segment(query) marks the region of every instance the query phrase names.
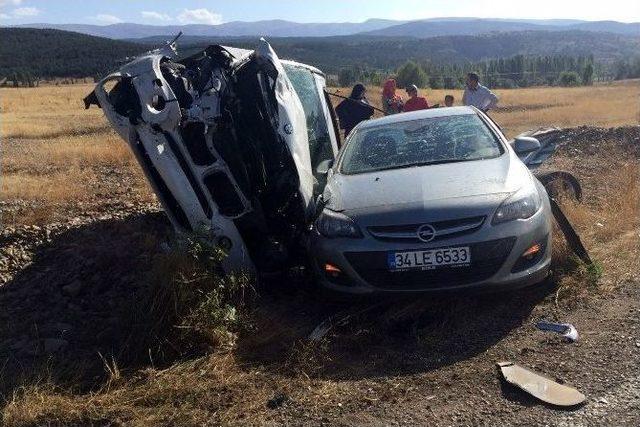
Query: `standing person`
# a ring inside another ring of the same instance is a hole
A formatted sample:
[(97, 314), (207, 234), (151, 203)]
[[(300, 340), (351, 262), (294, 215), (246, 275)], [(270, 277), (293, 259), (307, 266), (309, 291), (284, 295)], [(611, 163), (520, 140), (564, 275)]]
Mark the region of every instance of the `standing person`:
[(472, 72), (467, 74), (466, 88), (463, 95), (463, 104), (476, 107), (485, 113), (496, 106), (499, 98), (487, 88), (479, 83), (479, 78), (478, 74)]
[(423, 97), (418, 96), (418, 89), (416, 85), (411, 85), (407, 87), (406, 91), (409, 96), (409, 98), (404, 105), (403, 112), (415, 111), (429, 108), (427, 100)]
[(395, 79), (389, 78), (391, 79), (386, 80), (383, 87), (383, 92), (382, 99), (383, 109), (386, 115), (395, 114), (403, 111), (403, 102), (400, 96), (396, 95), (396, 91), (397, 85)]
[(353, 88), (349, 98), (345, 99), (336, 107), (335, 111), (338, 116), (341, 129), (344, 129), (345, 137), (346, 138), (354, 127), (362, 121), (370, 119), (374, 113), (374, 109), (368, 102), (366, 98), (366, 89), (364, 85), (358, 82)]
[(454, 104), (454, 96), (450, 94), (447, 94), (445, 97), (444, 101), (445, 107), (452, 107)]

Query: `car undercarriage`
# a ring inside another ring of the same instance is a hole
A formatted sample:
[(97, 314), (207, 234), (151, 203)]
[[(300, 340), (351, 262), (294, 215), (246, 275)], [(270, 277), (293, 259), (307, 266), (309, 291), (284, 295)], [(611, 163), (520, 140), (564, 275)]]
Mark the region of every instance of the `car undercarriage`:
[[(225, 271), (241, 270), (246, 272), (278, 270), (291, 263), (301, 251), (304, 233), (314, 214), (314, 198), (318, 193), (322, 176), (312, 169), (337, 154), (338, 141), (324, 89), (324, 76), (314, 68), (289, 61), (281, 62), (267, 42), (262, 41), (254, 52), (213, 45), (193, 56), (177, 61), (172, 49), (157, 50), (141, 56), (102, 80), (85, 100), (87, 107), (92, 104), (99, 105), (114, 128), (129, 144), (175, 228), (180, 231), (209, 233), (213, 242), (229, 255), (222, 261)], [(295, 89), (288, 73), (296, 78), (299, 87)], [(306, 117), (304, 100), (313, 114)], [(108, 92), (107, 85), (116, 82)]]

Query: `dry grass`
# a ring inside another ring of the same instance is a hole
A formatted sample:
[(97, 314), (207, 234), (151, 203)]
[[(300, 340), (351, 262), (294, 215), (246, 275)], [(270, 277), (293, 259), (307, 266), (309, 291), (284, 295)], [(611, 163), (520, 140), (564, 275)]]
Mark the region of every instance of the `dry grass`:
[[(563, 88), (559, 87), (543, 87), (520, 89), (498, 89), (494, 91), (500, 98), (499, 109), (490, 114), (500, 125), (508, 136), (512, 137), (521, 132), (532, 128), (553, 126), (570, 127), (587, 124), (594, 126), (611, 127), (629, 124), (637, 124), (640, 120), (640, 80), (598, 85), (591, 87)], [(429, 103), (444, 105), (445, 94), (454, 94), (456, 105), (461, 105), (463, 90), (421, 90), (421, 95), (426, 97)], [(376, 107), (381, 108), (381, 88), (371, 86), (368, 90), (368, 98)], [(340, 94), (347, 95), (351, 90), (347, 88), (340, 88)], [(406, 99), (406, 92), (398, 92)], [(340, 99), (333, 97), (334, 102), (338, 103)]]
[(94, 166), (111, 166), (116, 167), (133, 166), (135, 162), (126, 143), (120, 139), (118, 135), (109, 132), (102, 136), (70, 136), (45, 139), (41, 138), (28, 141), (10, 140), (4, 144), (3, 172), (8, 173), (23, 171), (33, 175), (55, 170), (77, 168), (88, 168)]
[(640, 247), (640, 171), (637, 163), (626, 162), (622, 161), (620, 165), (602, 173), (600, 178), (607, 188), (606, 197), (593, 198), (591, 202), (577, 203), (570, 199), (560, 200), (563, 210), (578, 232), (596, 264), (594, 268), (586, 268), (577, 261), (558, 230), (556, 229), (554, 245), (554, 263), (556, 269), (568, 269), (573, 274), (565, 274), (561, 271), (559, 275), (559, 286), (558, 295), (564, 297), (574, 297), (588, 290), (589, 286), (607, 291), (618, 287), (622, 282), (635, 279), (640, 268), (640, 260), (637, 255)]
[(112, 184), (114, 174), (118, 174), (127, 181), (126, 188), (118, 187), (112, 188), (113, 197), (129, 197), (153, 200), (147, 183), (126, 143), (110, 128), (100, 109), (94, 108), (85, 111), (82, 98), (93, 89), (91, 85), (45, 86), (29, 89), (0, 88), (0, 104), (1, 114), (0, 129), (2, 137), (2, 174), (0, 182), (0, 200), (5, 203), (2, 212), (4, 224), (40, 224), (71, 215), (80, 202), (92, 203), (109, 200), (107, 186)]
[(88, 134), (107, 133), (108, 127), (100, 110), (95, 108), (85, 111), (82, 98), (92, 90), (92, 85), (72, 85), (63, 87), (49, 86), (27, 89), (0, 88), (0, 106), (2, 115), (1, 132), (3, 139), (32, 139), (39, 138), (48, 139), (54, 137)]
[(84, 170), (77, 168), (70, 168), (62, 171), (44, 175), (34, 175), (26, 172), (10, 173), (5, 173), (2, 178), (2, 194), (8, 199), (17, 199), (43, 201), (55, 203), (61, 203), (82, 198), (88, 194), (90, 190), (85, 184), (94, 178), (91, 170)]

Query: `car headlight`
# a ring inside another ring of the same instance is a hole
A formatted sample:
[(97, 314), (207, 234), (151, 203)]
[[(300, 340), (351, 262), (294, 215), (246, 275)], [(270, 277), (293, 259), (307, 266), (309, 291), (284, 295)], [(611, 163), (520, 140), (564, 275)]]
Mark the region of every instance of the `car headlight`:
[(316, 221), (316, 227), (319, 233), (326, 237), (331, 238), (340, 237), (359, 238), (363, 236), (359, 228), (352, 219), (345, 215), (328, 209), (324, 209)]
[(534, 215), (541, 207), (541, 198), (535, 186), (525, 187), (516, 192), (505, 200), (497, 210), (493, 216), (492, 223), (494, 225), (518, 219), (527, 219)]

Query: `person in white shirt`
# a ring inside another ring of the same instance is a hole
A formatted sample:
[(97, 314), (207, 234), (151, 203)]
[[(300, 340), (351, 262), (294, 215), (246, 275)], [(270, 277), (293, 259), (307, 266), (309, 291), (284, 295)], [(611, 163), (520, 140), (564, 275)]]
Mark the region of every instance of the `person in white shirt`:
[(498, 97), (486, 87), (480, 84), (479, 83), (479, 78), (478, 74), (472, 72), (467, 74), (466, 88), (465, 89), (462, 100), (464, 105), (473, 106), (484, 112), (486, 112), (496, 106), (498, 102)]

